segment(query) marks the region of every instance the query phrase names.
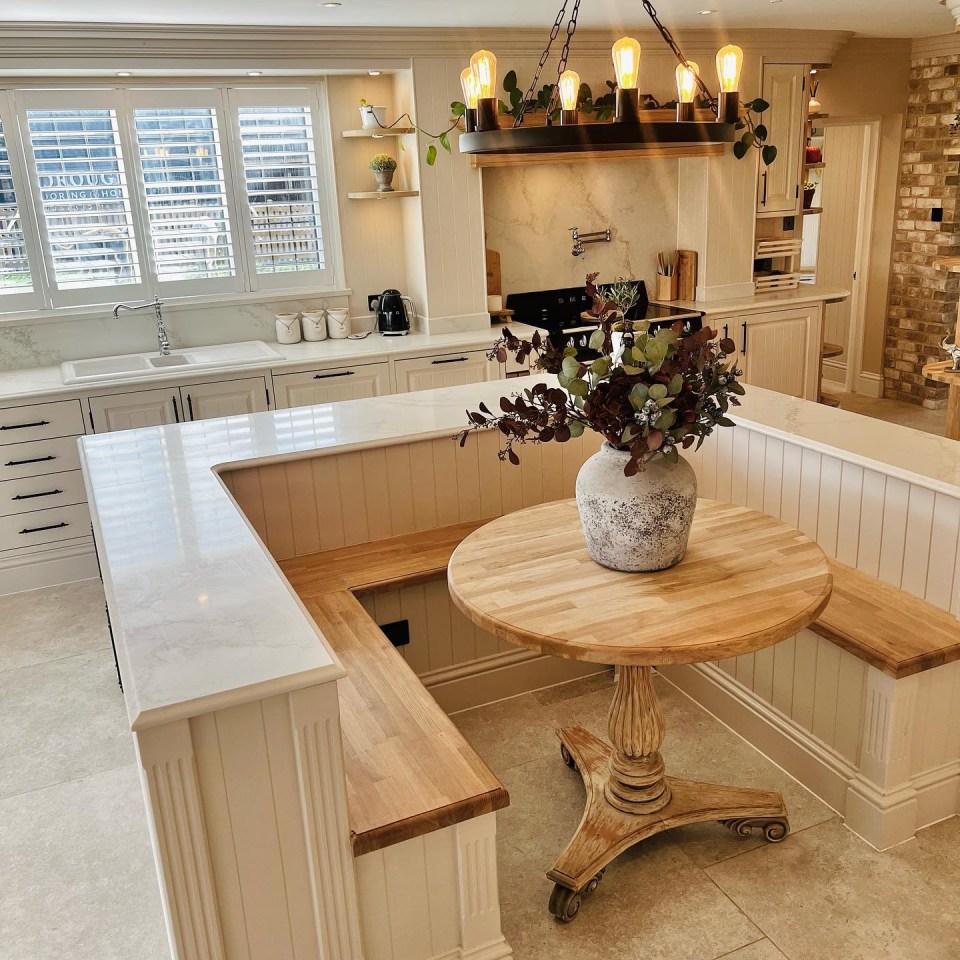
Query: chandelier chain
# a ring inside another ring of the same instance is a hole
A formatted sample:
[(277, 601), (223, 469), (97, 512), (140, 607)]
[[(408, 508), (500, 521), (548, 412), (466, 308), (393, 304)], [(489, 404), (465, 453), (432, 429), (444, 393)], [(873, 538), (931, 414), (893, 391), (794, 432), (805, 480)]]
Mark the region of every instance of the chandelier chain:
[[(667, 27), (660, 21), (656, 10), (651, 0), (641, 0), (642, 5), (664, 41), (670, 48), (681, 64), (687, 67), (688, 61)], [(697, 71), (695, 75), (698, 88), (704, 96), (711, 104), (715, 103), (715, 99)]]
[[(513, 123), (514, 129), (522, 124), (523, 117), (538, 85), (542, 70), (548, 59), (551, 49), (565, 18), (569, 0), (564, 0), (562, 7), (558, 13), (545, 48), (542, 52), (535, 74), (520, 106), (520, 112)], [(579, 0), (574, 1), (579, 5)]]
[(566, 69), (571, 40), (576, 31), (578, 14), (581, 0), (575, 0), (567, 25), (565, 38), (557, 68), (557, 82), (554, 87), (547, 109), (548, 122), (556, 108), (559, 97), (559, 78)]

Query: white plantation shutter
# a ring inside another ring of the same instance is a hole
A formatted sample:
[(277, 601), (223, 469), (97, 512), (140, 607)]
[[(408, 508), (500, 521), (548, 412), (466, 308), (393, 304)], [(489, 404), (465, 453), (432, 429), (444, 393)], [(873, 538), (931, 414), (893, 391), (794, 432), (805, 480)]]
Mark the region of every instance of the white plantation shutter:
[[(287, 106), (263, 105), (250, 106), (242, 105), (237, 108), (240, 153), (249, 208), (253, 247), (253, 266), (258, 276), (269, 275), (326, 272), (328, 265), (325, 249), (312, 111), (308, 104)], [(283, 92), (275, 92), (276, 102), (283, 102)]]
[(110, 298), (105, 291), (90, 293), (91, 288), (141, 284), (141, 274), (128, 183), (115, 108), (68, 108), (26, 110), (40, 213), (45, 226), (48, 263), (52, 280), (60, 291), (83, 290), (89, 293), (70, 302), (94, 302)]
[[(33, 286), (20, 210), (18, 204), (3, 126), (0, 121), (0, 295), (31, 291)], [(4, 304), (0, 298), (0, 310)]]
[[(135, 128), (155, 272), (160, 283), (189, 282), (193, 288), (201, 285), (194, 281), (228, 280), (237, 274), (217, 113), (213, 106), (134, 108)], [(215, 289), (217, 284), (203, 283), (203, 289)]]

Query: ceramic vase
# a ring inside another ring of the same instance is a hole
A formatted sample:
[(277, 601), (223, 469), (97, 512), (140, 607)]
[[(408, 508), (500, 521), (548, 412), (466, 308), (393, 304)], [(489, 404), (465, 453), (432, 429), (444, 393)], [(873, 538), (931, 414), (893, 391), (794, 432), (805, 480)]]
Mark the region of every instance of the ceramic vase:
[(306, 312), (302, 313), (302, 322), (303, 340), (313, 342), (325, 340), (328, 336), (326, 311), (317, 311), (315, 312)]
[(342, 308), (335, 308), (327, 310), (327, 328), (330, 339), (344, 339), (348, 337), (350, 332), (349, 315), (349, 310)]
[(682, 457), (674, 464), (659, 456), (646, 463), (644, 470), (629, 478), (623, 472), (630, 455), (605, 442), (600, 450), (583, 464), (576, 480), (576, 497), (583, 530), (590, 556), (603, 567), (626, 572), (651, 572), (669, 568), (680, 562), (685, 553), (697, 500), (696, 477), (692, 468)]
[(302, 334), (299, 315), (296, 313), (275, 315), (277, 342), (283, 344), (292, 344), (300, 342)]
[(365, 104), (359, 108), (362, 127), (366, 129), (375, 129), (381, 127), (386, 126), (386, 106)]
[(373, 170), (377, 186), (377, 192), (393, 192), (392, 182), (395, 171), (394, 169)]

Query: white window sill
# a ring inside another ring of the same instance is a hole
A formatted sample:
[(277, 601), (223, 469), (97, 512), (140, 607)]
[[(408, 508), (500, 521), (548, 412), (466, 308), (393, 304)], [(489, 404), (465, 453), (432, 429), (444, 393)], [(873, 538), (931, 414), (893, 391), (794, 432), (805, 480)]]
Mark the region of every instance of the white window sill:
[[(199, 309), (207, 306), (226, 307), (260, 303), (288, 303), (292, 301), (313, 305), (319, 300), (347, 298), (353, 291), (347, 287), (329, 287), (317, 286), (228, 294), (162, 298), (164, 313), (173, 313)], [(87, 305), (75, 307), (0, 313), (0, 327), (14, 325), (19, 326), (89, 319), (103, 319), (110, 316), (115, 300), (101, 305)], [(116, 287), (117, 292), (122, 294), (122, 288)]]

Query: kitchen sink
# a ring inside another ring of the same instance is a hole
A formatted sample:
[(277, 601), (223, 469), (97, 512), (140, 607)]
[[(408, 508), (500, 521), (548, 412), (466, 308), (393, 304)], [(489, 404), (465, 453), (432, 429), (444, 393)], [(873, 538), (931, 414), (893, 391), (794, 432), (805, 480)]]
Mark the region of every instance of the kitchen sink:
[(188, 369), (208, 369), (284, 359), (280, 353), (262, 341), (247, 341), (237, 343), (191, 348), (164, 356), (157, 352), (68, 361), (61, 364), (61, 371), (64, 384), (94, 383), (151, 376), (168, 369), (184, 371)]

